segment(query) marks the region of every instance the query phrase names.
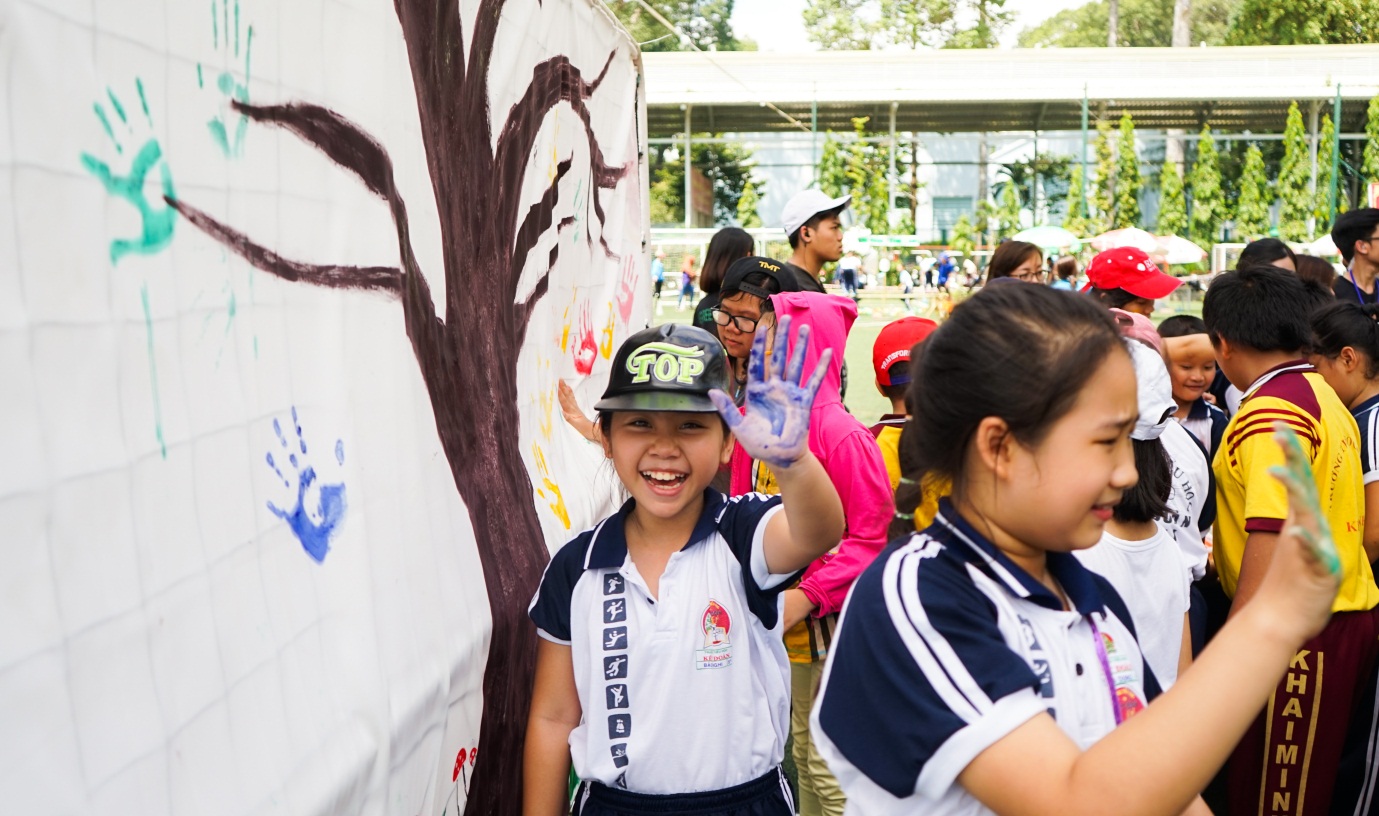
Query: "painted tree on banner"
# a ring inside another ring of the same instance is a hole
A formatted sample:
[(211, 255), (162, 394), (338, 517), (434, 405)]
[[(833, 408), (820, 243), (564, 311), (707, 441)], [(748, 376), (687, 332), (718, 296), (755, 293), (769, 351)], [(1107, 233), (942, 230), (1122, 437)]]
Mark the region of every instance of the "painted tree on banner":
[[(599, 195), (638, 170), (637, 156), (618, 166), (607, 163), (586, 104), (597, 92), (617, 53), (609, 53), (598, 75), (589, 78), (564, 55), (538, 62), (525, 89), (495, 130), (492, 123), (489, 68), (505, 0), (480, 0), (467, 47), (459, 3), (443, 0), (397, 0), (396, 9), (406, 44), (420, 116), (423, 144), (439, 217), (445, 285), (444, 314), (437, 313), (427, 279), (414, 254), (407, 208), (396, 185), (389, 150), (343, 114), (306, 101), (259, 105), (235, 98), (232, 108), (253, 123), (285, 129), (324, 154), (386, 203), (396, 231), (401, 263), (395, 267), (362, 267), (291, 260), (205, 211), (202, 205), (167, 191), (164, 200), (192, 224), (259, 269), (285, 280), (316, 286), (381, 292), (400, 300), (407, 334), (430, 397), (442, 446), (471, 519), (492, 614), (492, 643), (482, 685), (484, 700), (480, 737), (485, 749), (469, 781), (468, 813), (516, 813), (520, 811), (521, 754), (537, 640), (524, 612), (549, 556), (532, 496), (532, 482), (520, 455), (515, 369), (534, 307), (548, 291), (550, 274), (560, 254), (559, 241), (539, 264), (545, 270), (529, 288), (522, 277), (529, 256), (549, 233), (576, 225), (576, 215), (554, 220), (562, 181), (572, 171), (574, 156), (559, 160), (538, 201), (524, 208), (520, 197), (544, 120), (559, 106), (567, 106), (582, 122), (588, 150), (589, 203), (600, 226), (606, 221)], [(584, 232), (612, 262), (620, 259), (601, 234)]]

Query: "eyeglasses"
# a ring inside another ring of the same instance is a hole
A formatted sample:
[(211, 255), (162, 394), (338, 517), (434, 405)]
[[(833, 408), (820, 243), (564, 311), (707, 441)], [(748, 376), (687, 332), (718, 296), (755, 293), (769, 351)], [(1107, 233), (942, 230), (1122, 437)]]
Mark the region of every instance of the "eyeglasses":
[(725, 327), (731, 324), (735, 326), (738, 331), (748, 334), (754, 333), (762, 318), (753, 319), (749, 317), (732, 315), (719, 308), (712, 308), (712, 318), (717, 325)]
[(1034, 283), (1043, 282), (1045, 278), (1045, 273), (1039, 269), (1034, 271), (1022, 272), (1010, 275), (1013, 278), (1025, 282)]

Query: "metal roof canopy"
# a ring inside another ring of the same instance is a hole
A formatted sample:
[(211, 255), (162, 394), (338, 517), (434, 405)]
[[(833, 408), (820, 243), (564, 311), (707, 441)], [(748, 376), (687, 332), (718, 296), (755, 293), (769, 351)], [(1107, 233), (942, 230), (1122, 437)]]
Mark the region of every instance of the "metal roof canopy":
[(1084, 92), (1095, 117), (1131, 113), (1138, 127), (1199, 129), (1204, 123), (1222, 131), (1282, 132), (1289, 102), (1316, 100), (1328, 114), (1339, 82), (1344, 104), (1340, 130), (1363, 131), (1367, 100), (1379, 93), (1379, 45), (1188, 48), (1125, 48), (813, 52), (677, 52), (644, 54), (650, 137), (684, 134), (687, 112), (694, 132), (764, 132), (802, 129), (762, 103), (774, 103), (808, 129), (814, 113), (818, 131), (852, 131), (851, 117), (870, 116), (869, 131), (887, 132), (893, 103), (898, 132), (978, 132), (1079, 130)]

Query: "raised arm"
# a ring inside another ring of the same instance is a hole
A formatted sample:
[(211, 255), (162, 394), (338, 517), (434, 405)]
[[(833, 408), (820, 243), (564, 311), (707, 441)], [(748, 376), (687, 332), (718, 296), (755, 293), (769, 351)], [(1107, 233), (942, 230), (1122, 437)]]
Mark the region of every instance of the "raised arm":
[(768, 331), (757, 331), (750, 358), (745, 415), (738, 412), (730, 396), (719, 390), (710, 394), (726, 423), (749, 455), (770, 465), (780, 487), (784, 510), (767, 523), (763, 544), (768, 569), (777, 575), (802, 569), (839, 542), (844, 530), (844, 517), (839, 497), (822, 465), (808, 448), (810, 412), (833, 351), (824, 350), (808, 383), (801, 383), (810, 327), (800, 326), (794, 351), (787, 367), (785, 349), (791, 321), (786, 315), (776, 330), (778, 337), (769, 359), (765, 349)]
[(1277, 685), (1299, 645), (1325, 627), (1341, 574), (1304, 454), (1294, 438), (1285, 442), (1289, 472), (1278, 474), (1289, 491), (1289, 517), (1276, 542), (1255, 594), (1258, 602), (1241, 607), (1178, 682), (1143, 711), (1082, 753), (1049, 716), (1040, 714), (981, 752), (959, 776), (959, 783), (991, 809), (1006, 816), (1105, 813), (1107, 801), (1117, 801), (1117, 812), (1125, 814), (1176, 814), (1193, 805), (1196, 796), (1222, 764)]

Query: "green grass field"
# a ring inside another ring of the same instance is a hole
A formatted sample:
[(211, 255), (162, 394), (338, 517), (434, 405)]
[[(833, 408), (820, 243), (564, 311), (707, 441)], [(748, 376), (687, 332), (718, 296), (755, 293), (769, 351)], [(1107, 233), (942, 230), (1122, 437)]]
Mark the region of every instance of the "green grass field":
[[(877, 298), (863, 299), (859, 305), (859, 316), (850, 333), (845, 356), (848, 366), (849, 386), (845, 401), (848, 410), (868, 427), (890, 410), (889, 402), (876, 389), (871, 353), (875, 339), (884, 325), (909, 313), (939, 319), (942, 304), (938, 302), (936, 296), (915, 294), (911, 299), (912, 312), (907, 312), (901, 299)], [(1200, 315), (1201, 300), (1160, 300), (1152, 320), (1155, 324), (1176, 313)], [(658, 314), (653, 306), (652, 325), (670, 322), (690, 322), (690, 307), (675, 310), (673, 298), (665, 301)]]

